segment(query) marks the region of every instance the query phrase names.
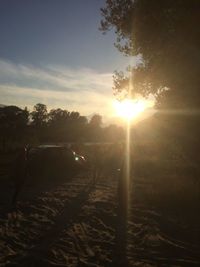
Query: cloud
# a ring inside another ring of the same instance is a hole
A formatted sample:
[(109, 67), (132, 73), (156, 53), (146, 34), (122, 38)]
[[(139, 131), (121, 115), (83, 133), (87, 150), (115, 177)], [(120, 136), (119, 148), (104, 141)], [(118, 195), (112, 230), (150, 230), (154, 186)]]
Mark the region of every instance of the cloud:
[(13, 104), (21, 106), (27, 106), (31, 108), (35, 104), (39, 102), (46, 104), (50, 108), (60, 107), (65, 109), (78, 111), (85, 116), (95, 112), (103, 115), (111, 112), (112, 90), (112, 73), (100, 73), (94, 70), (85, 68), (77, 69), (73, 69), (62, 66), (49, 65), (44, 67), (36, 67), (31, 65), (17, 64), (4, 60), (0, 60), (0, 104)]

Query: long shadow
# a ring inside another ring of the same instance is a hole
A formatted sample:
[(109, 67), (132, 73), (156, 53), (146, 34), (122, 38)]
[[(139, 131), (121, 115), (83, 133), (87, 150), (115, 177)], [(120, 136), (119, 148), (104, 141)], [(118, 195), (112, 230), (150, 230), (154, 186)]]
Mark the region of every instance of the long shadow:
[(90, 193), (94, 190), (94, 185), (90, 185), (92, 186), (87, 186), (77, 195), (79, 196), (74, 197), (71, 202), (66, 204), (64, 209), (63, 212), (58, 215), (55, 220), (54, 226), (36, 241), (36, 244), (31, 249), (27, 250), (26, 255), (22, 257), (17, 257), (14, 261), (14, 263), (5, 265), (6, 267), (13, 266), (45, 266), (45, 257), (47, 256), (49, 249), (54, 242), (60, 237), (63, 231), (64, 230), (65, 230), (70, 226), (72, 222), (79, 213), (81, 209), (82, 206), (84, 205), (88, 198)]

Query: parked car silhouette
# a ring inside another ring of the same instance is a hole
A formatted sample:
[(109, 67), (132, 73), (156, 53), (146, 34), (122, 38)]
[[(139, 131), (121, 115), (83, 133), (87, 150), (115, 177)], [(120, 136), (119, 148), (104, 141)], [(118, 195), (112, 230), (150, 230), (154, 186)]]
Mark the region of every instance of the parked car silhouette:
[(62, 176), (64, 178), (73, 176), (79, 172), (85, 170), (87, 167), (87, 163), (84, 156), (78, 154), (74, 151), (64, 146), (54, 145), (41, 145), (30, 149), (28, 155), (28, 169), (30, 177), (48, 177), (46, 178), (54, 177), (55, 179)]
[(23, 148), (18, 151), (16, 159), (13, 164), (13, 171), (11, 175), (12, 180), (14, 185), (14, 191), (12, 197), (12, 204), (15, 205), (17, 201), (19, 194), (27, 180), (31, 180), (33, 182), (37, 182), (45, 181), (49, 182), (52, 181), (56, 182), (67, 178), (73, 178), (75, 175), (84, 170), (87, 170), (87, 163), (84, 156), (78, 154), (72, 150), (64, 146), (50, 145), (43, 145), (28, 149)]

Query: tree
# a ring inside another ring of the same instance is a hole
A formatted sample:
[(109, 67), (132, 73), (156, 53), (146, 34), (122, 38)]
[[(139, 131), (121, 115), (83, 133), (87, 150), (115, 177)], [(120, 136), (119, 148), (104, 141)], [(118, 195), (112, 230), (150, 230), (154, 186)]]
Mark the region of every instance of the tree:
[(48, 116), (47, 107), (46, 105), (39, 103), (35, 105), (32, 114), (31, 112), (32, 120), (32, 124), (38, 128), (44, 126), (46, 124)]
[(25, 132), (29, 121), (29, 111), (26, 109), (28, 108), (22, 109), (16, 106), (6, 106), (0, 108), (0, 134), (2, 141), (2, 147), (4, 151), (6, 148), (6, 143), (8, 140), (15, 141), (13, 140), (21, 141), (24, 137)]
[(102, 116), (98, 114), (94, 114), (91, 118), (89, 124), (94, 127), (96, 128), (100, 128), (102, 124)]
[(85, 135), (86, 128), (87, 122), (87, 118), (83, 116), (80, 116), (79, 112), (72, 111), (72, 112), (58, 108), (58, 109), (51, 109), (48, 115), (48, 124), (49, 128), (48, 135), (51, 140), (58, 141), (72, 141), (83, 140)]
[(58, 109), (54, 109), (50, 110), (49, 115), (48, 113), (49, 120), (49, 124), (52, 125), (58, 126), (62, 125), (66, 123), (66, 121), (68, 121), (70, 117), (70, 112), (66, 110), (63, 110), (59, 108)]
[[(133, 87), (134, 93), (139, 93), (145, 96), (152, 94), (156, 97), (159, 106), (176, 107), (199, 107), (200, 103), (200, 56), (199, 52), (200, 42), (200, 30), (199, 32), (200, 18), (199, 14), (200, 6), (200, 0), (150, 0), (107, 0), (105, 7), (101, 9), (102, 16), (101, 27), (102, 32), (107, 32), (113, 27), (117, 36), (115, 46), (124, 54), (130, 56), (140, 56), (141, 58), (138, 65), (132, 69), (133, 75)], [(114, 90), (118, 92), (123, 91), (124, 86), (126, 87), (128, 83), (128, 78), (121, 73), (116, 73), (114, 80), (115, 84)]]
[(70, 114), (70, 117), (71, 121), (75, 121), (75, 122), (79, 119), (80, 115), (79, 112), (72, 111)]
[(98, 114), (94, 114), (91, 118), (89, 122), (87, 131), (88, 135), (87, 133), (88, 139), (90, 141), (99, 141), (103, 139), (103, 137), (102, 132), (103, 132), (101, 127), (102, 123), (102, 116)]

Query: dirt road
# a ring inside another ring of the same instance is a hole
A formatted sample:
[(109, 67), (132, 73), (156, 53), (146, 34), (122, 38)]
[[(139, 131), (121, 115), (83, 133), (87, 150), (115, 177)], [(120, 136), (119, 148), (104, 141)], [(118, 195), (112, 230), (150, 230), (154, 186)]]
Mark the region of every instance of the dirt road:
[(117, 180), (102, 181), (94, 187), (90, 182), (88, 178), (81, 177), (57, 186), (44, 189), (40, 187), (34, 189), (27, 186), (21, 194), (17, 209), (9, 212), (4, 212), (4, 216), (1, 219), (0, 234), (1, 232), (0, 249), (0, 266), (40, 266), (82, 266), (92, 264), (98, 264), (95, 266), (104, 266), (109, 264), (112, 260), (115, 236), (116, 213), (116, 192)]

